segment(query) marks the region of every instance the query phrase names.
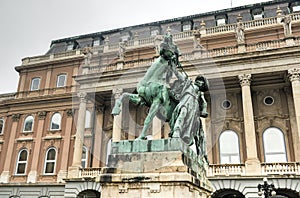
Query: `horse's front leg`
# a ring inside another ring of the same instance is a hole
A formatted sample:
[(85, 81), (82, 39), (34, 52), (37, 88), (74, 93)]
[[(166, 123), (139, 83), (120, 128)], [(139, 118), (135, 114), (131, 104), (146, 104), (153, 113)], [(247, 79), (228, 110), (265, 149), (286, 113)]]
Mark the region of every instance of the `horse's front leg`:
[(127, 93), (123, 93), (119, 99), (117, 99), (113, 108), (111, 114), (115, 116), (115, 115), (119, 115), (121, 111), (121, 108), (120, 108), (122, 104), (122, 102), (124, 98), (129, 96), (129, 94)]
[(149, 128), (152, 121), (156, 115), (158, 111), (160, 106), (161, 106), (161, 103), (159, 99), (155, 99), (157, 100), (154, 100), (151, 106), (148, 114), (144, 122), (144, 126), (142, 131), (140, 135), (137, 139), (145, 139), (146, 135), (147, 132)]

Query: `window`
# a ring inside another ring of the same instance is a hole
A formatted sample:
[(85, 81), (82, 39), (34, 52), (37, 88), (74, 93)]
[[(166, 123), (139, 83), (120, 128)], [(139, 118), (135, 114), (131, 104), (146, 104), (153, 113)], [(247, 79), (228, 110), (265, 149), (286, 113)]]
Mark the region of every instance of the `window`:
[(82, 161), (80, 162), (82, 162), (81, 166), (82, 164), (82, 168), (87, 168), (87, 159), (88, 157), (87, 153), (87, 149), (84, 145), (82, 152)]
[(55, 148), (49, 148), (46, 153), (45, 163), (44, 168), (44, 174), (53, 174), (55, 173), (56, 157), (56, 152)]
[(274, 102), (274, 98), (270, 96), (268, 96), (264, 98), (264, 104), (269, 106), (273, 104)]
[(85, 126), (85, 128), (91, 128), (91, 115), (90, 111), (86, 110)]
[(57, 113), (53, 114), (53, 115), (51, 119), (50, 130), (60, 130), (61, 128), (61, 115), (60, 113)]
[(152, 29), (150, 32), (150, 36), (153, 37), (160, 34), (160, 33), (159, 29)]
[(25, 149), (23, 149), (19, 152), (16, 165), (16, 175), (22, 175), (26, 174), (27, 161), (28, 155), (28, 151)]
[(120, 41), (123, 42), (129, 41), (131, 36), (130, 32), (123, 32), (121, 35)]
[(224, 100), (222, 103), (222, 108), (227, 110), (228, 109), (232, 108), (231, 107), (231, 103), (230, 100)]
[(186, 31), (191, 30), (191, 24), (187, 24), (183, 25), (182, 29), (184, 30), (182, 31)]
[(236, 164), (240, 163), (239, 142), (238, 137), (238, 136), (235, 132), (230, 130), (225, 130), (227, 131), (222, 132), (219, 139), (220, 151), (220, 163), (223, 164), (231, 164), (236, 163)]
[(98, 38), (96, 39), (94, 39), (93, 42), (93, 46), (99, 46), (100, 44), (100, 39)]
[(219, 15), (215, 17), (216, 21), (216, 25), (219, 26), (227, 24), (227, 15)]
[(291, 4), (290, 2), (289, 9), (289, 13), (298, 12), (300, 11), (300, 2), (292, 2)]
[(253, 19), (254, 20), (258, 20), (264, 18), (264, 13), (262, 8), (257, 8), (255, 9), (254, 9), (251, 11)]
[(269, 163), (276, 162), (287, 162), (287, 158), (286, 151), (284, 136), (281, 130), (277, 128), (273, 127), (269, 127), (271, 128), (266, 129), (263, 134), (263, 142), (264, 148), (265, 162)]
[(1, 118), (0, 121), (0, 135), (3, 134), (4, 128), (4, 119)]
[(40, 82), (40, 78), (33, 78), (31, 84), (31, 89), (30, 90), (32, 91), (39, 90)]
[(64, 87), (66, 84), (66, 74), (61, 74), (57, 76), (57, 87)]
[(34, 118), (33, 116), (27, 116), (24, 121), (23, 133), (24, 132), (32, 132), (33, 128)]

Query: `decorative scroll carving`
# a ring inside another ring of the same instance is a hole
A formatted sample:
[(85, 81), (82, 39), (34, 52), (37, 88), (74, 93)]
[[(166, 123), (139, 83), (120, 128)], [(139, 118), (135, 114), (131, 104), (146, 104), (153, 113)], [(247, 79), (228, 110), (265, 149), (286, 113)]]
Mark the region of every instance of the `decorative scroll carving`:
[(40, 120), (44, 120), (46, 118), (47, 112), (45, 111), (41, 111), (43, 112), (38, 112), (38, 117)]
[(21, 115), (19, 114), (16, 114), (12, 115), (12, 121), (14, 122), (18, 122), (20, 118)]
[(251, 82), (251, 74), (241, 74), (243, 75), (238, 75), (238, 77), (240, 81), (240, 85), (243, 86), (250, 86)]
[(292, 68), (294, 69), (289, 69), (288, 72), (288, 77), (291, 82), (296, 81), (300, 81), (300, 69), (296, 68)]

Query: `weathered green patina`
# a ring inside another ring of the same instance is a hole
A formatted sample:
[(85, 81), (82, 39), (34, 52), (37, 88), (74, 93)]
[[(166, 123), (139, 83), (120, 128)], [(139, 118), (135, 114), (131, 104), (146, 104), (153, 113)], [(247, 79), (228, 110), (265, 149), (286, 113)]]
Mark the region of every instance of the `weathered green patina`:
[[(172, 138), (180, 138), (188, 145), (195, 143), (198, 155), (206, 157), (204, 134), (201, 122), (200, 117), (207, 117), (208, 113), (206, 111), (206, 103), (203, 92), (208, 91), (208, 82), (205, 77), (200, 75), (196, 77), (195, 82), (189, 79), (178, 60), (179, 55), (179, 51), (177, 47), (173, 42), (171, 33), (167, 33), (165, 36), (163, 41), (160, 46), (160, 55), (147, 71), (143, 78), (137, 85), (137, 94), (123, 93), (119, 100), (117, 100), (112, 112), (113, 115), (118, 115), (121, 111), (120, 107), (124, 98), (128, 97), (130, 101), (136, 104), (150, 106), (149, 112), (144, 122), (144, 126), (141, 135), (136, 139), (145, 139), (147, 130), (148, 130), (152, 121), (155, 116), (169, 123), (171, 130), (169, 136)], [(170, 80), (174, 73), (177, 78), (170, 89)], [(181, 66), (182, 72), (176, 70)]]

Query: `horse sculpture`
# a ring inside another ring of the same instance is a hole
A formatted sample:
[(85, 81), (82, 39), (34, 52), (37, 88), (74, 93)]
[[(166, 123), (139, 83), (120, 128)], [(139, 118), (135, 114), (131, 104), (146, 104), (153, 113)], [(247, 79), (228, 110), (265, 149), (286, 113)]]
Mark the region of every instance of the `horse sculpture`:
[[(160, 47), (160, 57), (153, 63), (137, 86), (137, 94), (125, 93), (117, 100), (112, 112), (113, 115), (118, 115), (121, 111), (120, 107), (124, 98), (129, 98), (129, 101), (139, 105), (145, 105), (150, 107), (149, 112), (144, 122), (144, 126), (140, 135), (137, 139), (144, 139), (152, 121), (155, 116), (169, 123), (171, 129), (169, 136), (173, 138), (180, 138), (189, 145), (196, 144), (197, 153), (202, 156), (206, 157), (204, 134), (201, 122), (200, 117), (207, 117), (206, 106), (206, 102), (202, 93), (208, 90), (208, 80), (199, 74), (193, 83), (184, 71), (182, 72), (177, 71), (176, 67), (181, 67), (183, 69), (178, 61), (179, 51), (177, 47), (172, 40), (172, 36), (167, 32)], [(178, 79), (173, 84), (172, 88), (170, 88), (170, 79), (174, 73)]]
[(167, 120), (171, 118), (171, 109), (175, 108), (176, 103), (170, 101), (171, 96), (169, 89), (169, 83), (173, 73), (172, 67), (178, 64), (178, 60), (179, 52), (177, 46), (173, 42), (171, 33), (167, 33), (164, 38), (160, 46), (160, 55), (147, 71), (142, 80), (138, 83), (137, 88), (137, 94), (123, 93), (119, 99), (117, 100), (112, 112), (113, 115), (118, 115), (121, 111), (120, 107), (124, 98), (129, 98), (129, 101), (139, 105), (145, 105), (150, 107), (149, 112), (144, 122), (144, 126), (140, 135), (137, 139), (145, 139), (147, 130), (148, 130), (154, 117), (157, 115), (162, 119)]

